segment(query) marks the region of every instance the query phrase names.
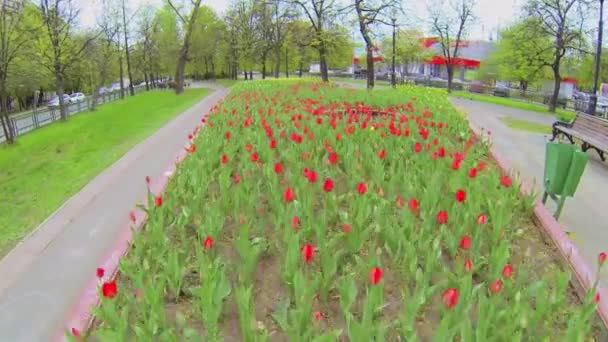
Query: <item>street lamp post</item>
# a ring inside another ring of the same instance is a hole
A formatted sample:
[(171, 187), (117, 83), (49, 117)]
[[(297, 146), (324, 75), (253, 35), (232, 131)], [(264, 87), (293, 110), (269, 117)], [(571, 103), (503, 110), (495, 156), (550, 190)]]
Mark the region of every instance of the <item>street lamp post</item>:
[(396, 77), (395, 64), (396, 44), (396, 19), (394, 15), (392, 18), (393, 33), (392, 34), (392, 86), (396, 88)]
[(597, 99), (598, 95), (597, 94), (599, 86), (599, 78), (601, 58), (602, 48), (603, 26), (603, 8), (604, 0), (600, 0), (600, 14), (598, 32), (597, 49), (595, 59), (594, 81), (593, 86), (593, 93), (590, 97), (588, 112), (590, 114), (595, 115), (596, 111)]

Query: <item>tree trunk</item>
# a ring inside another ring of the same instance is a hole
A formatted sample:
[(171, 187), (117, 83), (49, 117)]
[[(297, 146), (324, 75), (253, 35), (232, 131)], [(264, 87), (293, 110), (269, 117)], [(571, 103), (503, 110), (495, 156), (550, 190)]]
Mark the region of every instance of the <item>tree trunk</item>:
[(68, 116), (68, 110), (67, 105), (64, 101), (63, 94), (64, 96), (64, 83), (63, 76), (58, 65), (56, 65), (55, 68), (55, 77), (56, 81), (57, 95), (59, 100), (60, 114), (60, 118), (63, 120), (67, 120)]
[(303, 60), (301, 59), (299, 63), (299, 69), (298, 73), (299, 78), (301, 78), (303, 73)]
[(185, 67), (187, 62), (189, 49), (190, 45), (191, 36), (194, 30), (198, 15), (200, 7), (201, 0), (197, 0), (193, 5), (193, 7), (187, 26), (183, 44), (180, 52), (176, 71), (175, 84), (175, 90), (176, 94), (181, 94), (184, 89), (184, 75)]
[(251, 69), (249, 72), (249, 76), (250, 80), (253, 80), (253, 73)]
[(286, 47), (285, 52), (285, 74), (286, 78), (289, 78), (289, 63), (288, 54), (288, 50)]
[(320, 69), (321, 77), (323, 82), (329, 82), (328, 73), (328, 69), (326, 57), (326, 50), (324, 46), (323, 45), (318, 49), (319, 55), (320, 65)]
[(5, 91), (5, 85), (0, 85), (0, 122), (2, 123), (2, 127), (7, 144), (14, 144), (14, 137), (13, 130), (10, 118), (8, 114), (7, 103), (7, 95)]
[(452, 84), (454, 72), (454, 68), (453, 65), (449, 64), (449, 60), (446, 65), (448, 77), (448, 82), (447, 89), (448, 93), (451, 93), (452, 89)]
[(126, 18), (125, 0), (122, 0), (122, 9), (123, 21), (124, 35), (125, 47), (127, 67), (127, 71), (129, 79), (129, 86), (130, 96), (134, 96), (133, 78), (132, 75), (130, 60), (130, 56), (128, 40), (128, 32)]
[[(262, 69), (262, 79), (264, 80), (266, 77), (266, 60), (267, 56), (265, 51), (262, 55), (261, 59)], [(276, 78), (276, 74), (275, 72), (275, 76)]]
[(123, 57), (119, 49), (119, 63), (120, 83), (120, 98), (123, 99), (125, 95), (124, 88), (124, 78), (123, 61)]
[(244, 76), (246, 82), (248, 79), (248, 75), (247, 71), (244, 71)]
[(210, 61), (211, 71), (211, 76), (213, 80), (216, 80), (215, 65), (212, 57)]
[(146, 72), (144, 72), (144, 79), (146, 91), (149, 91), (150, 89), (148, 81), (148, 77)]
[(373, 46), (369, 45), (367, 47), (366, 65), (367, 69), (367, 88), (369, 89), (373, 89), (375, 84), (375, 74), (374, 70), (373, 51)]
[(561, 83), (561, 77), (559, 69), (559, 59), (552, 67), (554, 75), (554, 86), (553, 93), (550, 99), (549, 104), (549, 111), (554, 113), (556, 111)]

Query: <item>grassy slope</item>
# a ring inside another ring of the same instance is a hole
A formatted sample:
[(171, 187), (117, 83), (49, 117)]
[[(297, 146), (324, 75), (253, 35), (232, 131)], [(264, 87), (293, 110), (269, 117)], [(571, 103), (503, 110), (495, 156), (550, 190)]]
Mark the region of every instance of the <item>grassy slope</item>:
[(95, 113), (83, 113), (71, 118), (66, 122), (59, 122), (20, 137), (16, 146), (0, 146), (0, 221), (0, 255), (4, 255), (15, 244), (72, 195), (77, 192), (97, 174), (118, 159), (136, 144), (148, 136), (177, 114), (188, 108), (208, 93), (207, 89), (188, 89), (182, 96), (176, 97), (173, 92), (155, 92), (143, 93), (123, 101), (113, 102), (102, 106)]
[(537, 133), (547, 134), (551, 133), (551, 127), (547, 125), (533, 121), (523, 120), (508, 117), (504, 117), (500, 119), (509, 127), (519, 130)]
[[(526, 110), (547, 114), (554, 114), (547, 111), (547, 106), (540, 104), (522, 101), (516, 99), (499, 97), (491, 95), (473, 93), (462, 91), (453, 91), (451, 95), (456, 96), (463, 97), (479, 101), (491, 103)], [(569, 120), (576, 115), (572, 112), (558, 108), (555, 114), (561, 118)]]

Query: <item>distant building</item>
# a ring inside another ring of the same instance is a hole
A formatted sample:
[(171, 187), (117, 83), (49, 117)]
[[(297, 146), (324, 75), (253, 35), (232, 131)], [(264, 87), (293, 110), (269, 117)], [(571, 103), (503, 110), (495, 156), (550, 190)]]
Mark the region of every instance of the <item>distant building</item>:
[[(487, 41), (464, 40), (460, 42), (459, 50), (457, 56), (452, 62), (455, 66), (454, 77), (464, 80), (466, 70), (471, 70), (478, 69), (481, 65), (495, 49), (495, 43)], [(433, 57), (423, 62), (413, 63), (407, 66), (407, 73), (447, 79), (447, 70), (444, 66), (447, 61), (442, 52), (441, 42), (439, 37), (428, 37), (423, 39), (422, 43), (425, 48), (434, 52)], [(452, 51), (454, 46), (451, 46)]]

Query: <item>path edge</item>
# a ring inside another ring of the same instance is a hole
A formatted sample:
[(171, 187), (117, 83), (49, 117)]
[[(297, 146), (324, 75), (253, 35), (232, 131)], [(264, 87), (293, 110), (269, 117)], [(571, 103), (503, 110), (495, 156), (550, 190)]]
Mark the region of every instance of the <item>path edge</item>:
[[(93, 310), (100, 305), (100, 295), (99, 288), (102, 282), (97, 276), (95, 270), (91, 270), (91, 276), (72, 307), (68, 311), (61, 328), (51, 340), (55, 342), (65, 342), (67, 334), (85, 334), (93, 322)], [(134, 220), (127, 218), (117, 238), (97, 266), (105, 270), (104, 280), (114, 279), (118, 271), (120, 260), (128, 253), (135, 233), (141, 229), (148, 219), (146, 213), (142, 208), (136, 207), (131, 211), (134, 215)], [(157, 195), (162, 194), (165, 190), (180, 163), (187, 157), (188, 153), (186, 146), (195, 138), (206, 123), (206, 119), (213, 113), (230, 93), (229, 92), (215, 102), (208, 112), (203, 114), (200, 123), (193, 128), (193, 138), (181, 149), (177, 153), (173, 161), (160, 176), (151, 179), (148, 188), (148, 192), (142, 202), (147, 207), (149, 193)]]
[[(596, 274), (593, 270), (592, 266), (585, 260), (574, 243), (567, 235), (563, 226), (559, 223), (545, 206), (540, 199), (536, 199), (533, 208), (534, 217), (542, 229), (541, 233), (550, 238), (552, 243), (558, 250), (562, 258), (567, 264), (576, 280), (579, 286), (573, 286), (580, 298), (584, 298), (588, 292), (593, 290)], [(608, 329), (608, 293), (606, 288), (599, 282), (595, 290), (600, 296), (600, 300), (597, 305), (596, 311), (604, 326)], [(515, 170), (505, 158), (491, 145), (488, 152), (505, 174), (513, 174)], [(533, 193), (534, 189), (533, 184), (520, 177), (520, 183), (519, 190), (522, 195), (529, 195)], [(483, 133), (466, 117), (472, 130), (477, 137), (483, 138)]]

